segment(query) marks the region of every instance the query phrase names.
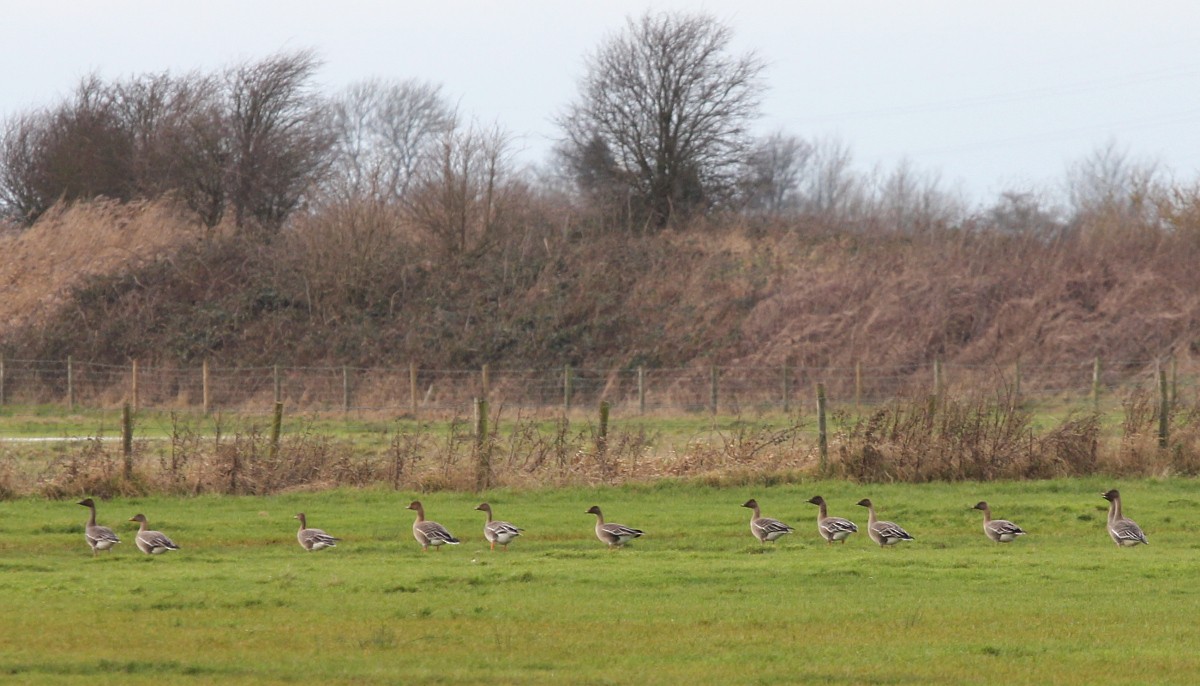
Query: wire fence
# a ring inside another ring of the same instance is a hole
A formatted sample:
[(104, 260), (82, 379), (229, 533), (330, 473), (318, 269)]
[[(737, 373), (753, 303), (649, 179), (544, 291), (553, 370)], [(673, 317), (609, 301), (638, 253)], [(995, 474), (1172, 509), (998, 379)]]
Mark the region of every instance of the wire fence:
[(138, 409), (269, 413), (278, 401), (293, 410), (319, 412), (375, 412), (420, 416), (470, 413), (474, 398), (486, 398), (493, 406), (532, 411), (569, 411), (595, 407), (603, 400), (621, 414), (712, 412), (726, 414), (801, 410), (812, 405), (819, 384), (833, 405), (870, 405), (916, 395), (986, 391), (1026, 402), (1098, 401), (1125, 387), (1153, 387), (1164, 377), (1173, 396), (1196, 391), (1193, 370), (1181, 370), (1173, 359), (1120, 361), (1086, 360), (1073, 364), (948, 365), (937, 361), (897, 367), (871, 367), (857, 364), (845, 367), (713, 367), (605, 369), (568, 366), (538, 369), (428, 369), (412, 363), (406, 367), (355, 367), (217, 366), (206, 362), (192, 367), (101, 364), (70, 359), (60, 360), (0, 360), (0, 405), (55, 405), (67, 408), (110, 408), (129, 403)]

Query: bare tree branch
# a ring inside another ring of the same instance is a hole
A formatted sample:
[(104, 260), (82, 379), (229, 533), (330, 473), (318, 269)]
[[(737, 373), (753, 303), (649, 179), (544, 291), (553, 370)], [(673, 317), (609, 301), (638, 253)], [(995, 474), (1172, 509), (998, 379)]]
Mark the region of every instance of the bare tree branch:
[(739, 56), (727, 55), (732, 31), (707, 15), (647, 13), (637, 20), (629, 19), (624, 32), (611, 38), (589, 57), (578, 98), (558, 121), (566, 136), (561, 148), (583, 191), (612, 203), (615, 187), (624, 187), (631, 222), (643, 221), (657, 228), (665, 227), (675, 215), (707, 210), (732, 196), (749, 142), (747, 126), (758, 114), (762, 87), (760, 79), (763, 63), (752, 53)]

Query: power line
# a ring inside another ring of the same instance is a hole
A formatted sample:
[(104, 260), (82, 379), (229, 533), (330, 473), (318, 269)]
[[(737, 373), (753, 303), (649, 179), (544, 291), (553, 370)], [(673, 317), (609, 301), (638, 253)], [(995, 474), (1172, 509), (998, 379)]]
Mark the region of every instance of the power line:
[(1183, 67), (1172, 67), (1100, 79), (1047, 86), (1009, 92), (917, 104), (857, 110), (798, 118), (798, 123), (815, 123), (856, 119), (902, 116), (968, 109), (1057, 97), (1061, 97), (1180, 79), (1200, 77), (1200, 67), (1190, 65)]
[(1127, 120), (1106, 124), (1100, 124), (1005, 137), (982, 141), (886, 154), (872, 156), (881, 159), (886, 159), (900, 155), (923, 156), (975, 151), (1004, 146), (1021, 146), (1052, 142), (1067, 138), (1096, 133), (1130, 131), (1200, 121), (1200, 109), (1191, 109), (1183, 112), (1144, 119)]

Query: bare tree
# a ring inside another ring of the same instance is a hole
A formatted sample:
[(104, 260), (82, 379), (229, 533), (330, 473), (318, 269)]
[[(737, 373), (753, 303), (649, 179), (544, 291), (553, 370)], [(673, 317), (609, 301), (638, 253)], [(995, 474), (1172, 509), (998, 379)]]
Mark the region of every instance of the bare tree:
[(486, 129), (473, 125), (468, 127), (455, 127), (440, 136), (436, 155), (426, 158), (416, 171), (412, 188), (404, 199), (407, 219), (414, 225), (435, 239), (446, 254), (455, 255), (474, 253), (484, 250), (497, 238), (497, 233), (505, 224), (508, 207), (506, 201), (512, 186), (512, 175), (509, 166), (509, 140), (507, 135), (497, 128)]
[(802, 210), (808, 214), (828, 219), (847, 218), (848, 214), (861, 199), (861, 182), (853, 173), (851, 167), (852, 155), (848, 146), (837, 138), (826, 138), (814, 142), (811, 165), (801, 181), (801, 198)]
[(331, 191), (343, 197), (368, 197), (387, 202), (397, 201), (406, 191), (422, 158), (432, 153), (439, 137), (452, 127), (455, 114), (441, 93), (441, 87), (413, 79), (395, 83), (370, 80), (352, 85), (334, 99), (332, 117), (335, 136), (334, 162), (330, 182)]
[(239, 227), (276, 230), (287, 215), (297, 208), (326, 171), (332, 141), (323, 101), (313, 92), (311, 81), (318, 63), (312, 52), (303, 51), (236, 66), (221, 78), (193, 73), (177, 78), (165, 73), (144, 75), (109, 84), (94, 76), (83, 78), (71, 96), (55, 107), (22, 114), (7, 121), (0, 147), (0, 204), (7, 215), (30, 223), (56, 202), (104, 196), (119, 200), (170, 195), (180, 198), (206, 224), (213, 227), (232, 206)]
[(314, 93), (313, 78), (320, 63), (313, 51), (306, 50), (276, 55), (257, 62), (241, 64), (227, 74), (228, 103), (229, 167), (228, 196), (238, 228), (251, 229), (251, 224), (269, 234), (277, 230), (287, 216), (301, 205), (305, 197), (323, 178), (328, 169), (333, 140), (324, 101)]
[(606, 40), (588, 59), (578, 98), (558, 120), (566, 136), (560, 148), (585, 191), (589, 182), (596, 183), (610, 196), (612, 185), (624, 186), (635, 219), (657, 229), (667, 226), (674, 217), (705, 210), (732, 195), (749, 141), (747, 124), (758, 115), (763, 64), (754, 54), (730, 55), (731, 30), (708, 15), (683, 13), (663, 14), (648, 13), (636, 20), (630, 18), (624, 31)]
[(874, 213), (886, 230), (909, 233), (941, 227), (963, 218), (964, 212), (961, 202), (942, 188), (939, 176), (935, 173), (923, 173), (917, 170), (908, 159), (902, 159), (891, 172), (882, 178), (874, 194)]
[(140, 196), (155, 196), (174, 187), (172, 169), (174, 161), (165, 142), (170, 136), (169, 129), (174, 123), (175, 98), (181, 83), (166, 73), (139, 76), (110, 86), (116, 113), (124, 129), (129, 132), (132, 149), (130, 165), (136, 194)]
[(37, 111), (18, 114), (6, 119), (0, 147), (0, 214), (23, 224), (30, 224), (49, 207), (48, 200), (43, 191), (41, 178), (49, 115), (45, 112)]
[(1082, 160), (1071, 165), (1067, 173), (1067, 190), (1070, 203), (1077, 217), (1108, 212), (1129, 217), (1145, 217), (1146, 213), (1153, 211), (1153, 203), (1148, 201), (1159, 182), (1159, 168), (1155, 162), (1135, 160), (1114, 141), (1110, 141)]
[(120, 118), (132, 137), (132, 169), (137, 196), (156, 197), (169, 194), (180, 200), (207, 226), (215, 226), (223, 216), (226, 196), (226, 174), (230, 161), (228, 136), (220, 80), (213, 76), (193, 72), (178, 77), (165, 73), (143, 75), (113, 84), (112, 90)]
[(173, 191), (190, 210), (208, 227), (214, 227), (223, 219), (228, 201), (228, 174), (233, 158), (221, 80), (208, 76), (194, 76), (177, 96), (181, 104), (173, 113), (173, 121), (163, 145), (169, 158)]
[(744, 202), (748, 210), (768, 216), (778, 216), (799, 205), (798, 193), (800, 181), (813, 155), (813, 146), (800, 138), (778, 131), (757, 142), (749, 153), (743, 183)]
[(1009, 190), (1002, 193), (993, 205), (985, 211), (983, 219), (987, 227), (1004, 233), (1015, 234), (1029, 234), (1042, 237), (1052, 238), (1060, 234), (1064, 227), (1060, 211), (1052, 206), (1035, 191)]
[(119, 200), (128, 200), (136, 194), (133, 133), (122, 119), (115, 92), (94, 75), (82, 78), (72, 94), (54, 107), (22, 115), (9, 120), (2, 152), (4, 202), (9, 215), (31, 222), (56, 202), (104, 196)]

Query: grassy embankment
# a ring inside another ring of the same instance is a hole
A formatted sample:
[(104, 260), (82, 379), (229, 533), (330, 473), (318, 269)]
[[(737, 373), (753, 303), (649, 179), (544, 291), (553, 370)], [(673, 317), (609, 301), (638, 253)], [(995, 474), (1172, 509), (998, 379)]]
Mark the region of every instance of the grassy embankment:
[[(1191, 683), (1200, 666), (1200, 636), (1193, 617), (1200, 590), (1193, 531), (1200, 517), (1194, 482), (1186, 480), (1111, 482), (1084, 479), (1037, 482), (859, 486), (842, 482), (720, 489), (669, 482), (620, 488), (488, 492), (497, 514), (527, 529), (507, 553), (489, 551), (481, 539), (482, 514), (471, 510), (481, 497), (453, 492), (422, 495), (429, 515), (463, 537), (463, 545), (423, 555), (408, 533), (413, 514), (402, 508), (415, 493), (357, 489), (261, 497), (152, 498), (101, 502), (99, 516), (125, 539), (115, 551), (92, 560), (81, 535), (87, 511), (67, 501), (24, 499), (0, 503), (0, 585), (7, 602), (0, 620), (0, 671), (30, 683), (588, 683), (1125, 683)], [(866, 512), (852, 504), (865, 495), (917, 537), (913, 544), (880, 551), (860, 533), (844, 546), (827, 546), (815, 537), (815, 508), (803, 502), (818, 491), (830, 501), (832, 512), (866, 523)], [(1153, 545), (1120, 551), (1106, 538), (1101, 488), (1121, 485), (1128, 514), (1143, 524)], [(591, 534), (590, 504), (602, 504), (610, 520), (644, 528), (648, 534), (628, 549), (609, 553)], [(770, 515), (797, 526), (797, 533), (765, 548), (751, 539), (741, 502), (753, 495)], [(998, 546), (982, 537), (979, 513), (968, 508), (981, 498), (1032, 533), (1012, 545)], [(136, 552), (129, 517), (138, 511), (173, 537), (183, 550), (153, 559)], [(293, 513), (306, 510), (311, 523), (345, 539), (333, 550), (305, 554), (295, 542)]]

